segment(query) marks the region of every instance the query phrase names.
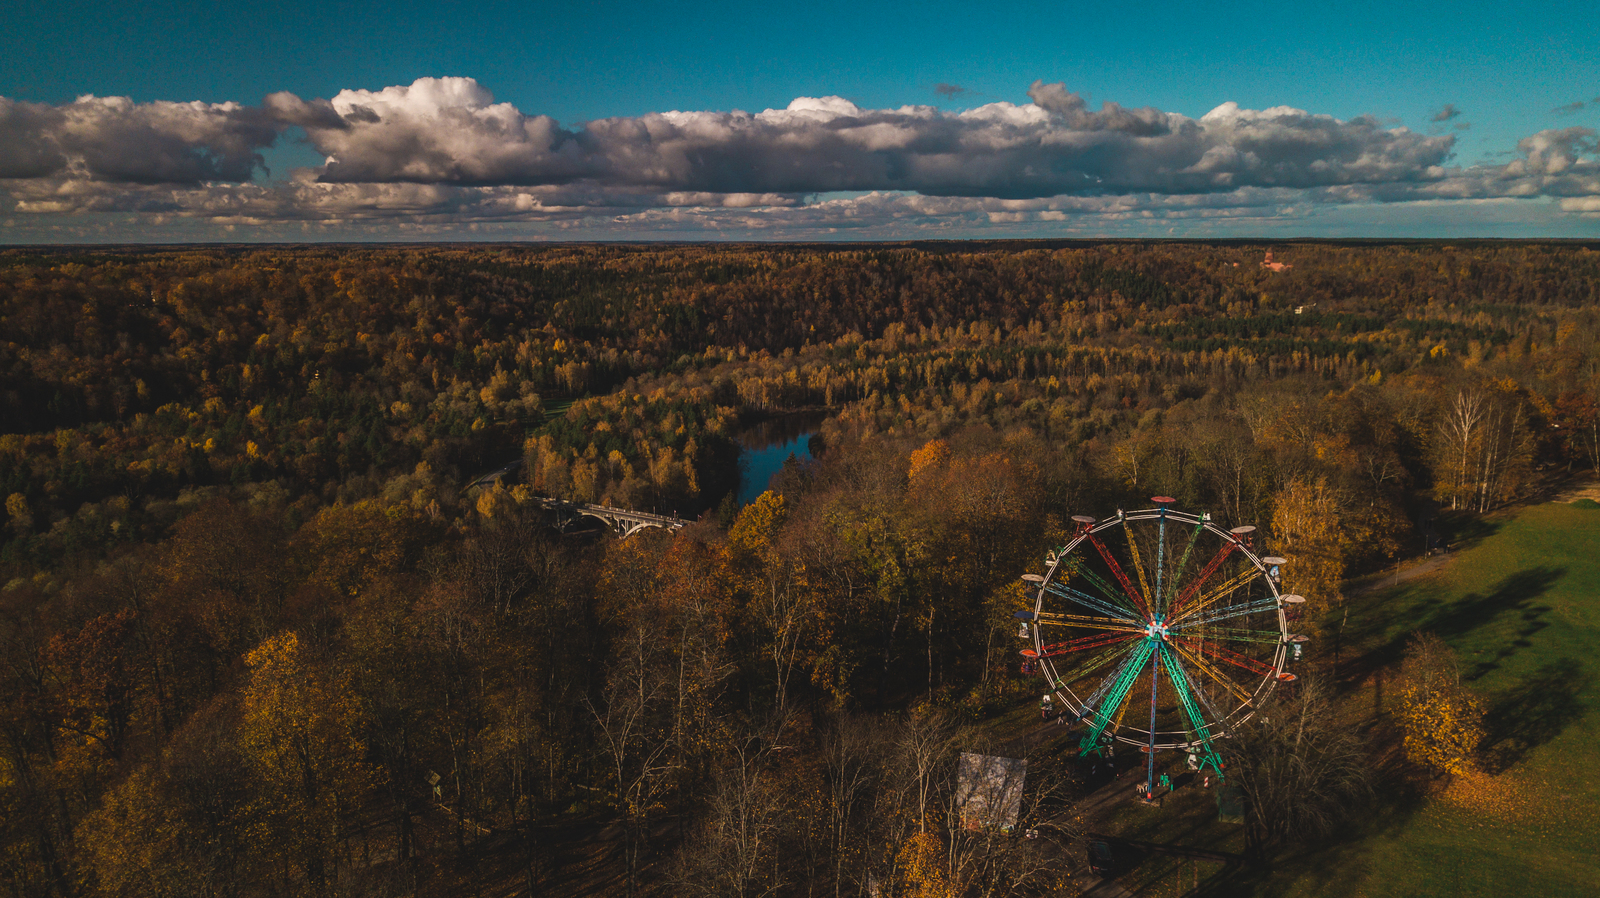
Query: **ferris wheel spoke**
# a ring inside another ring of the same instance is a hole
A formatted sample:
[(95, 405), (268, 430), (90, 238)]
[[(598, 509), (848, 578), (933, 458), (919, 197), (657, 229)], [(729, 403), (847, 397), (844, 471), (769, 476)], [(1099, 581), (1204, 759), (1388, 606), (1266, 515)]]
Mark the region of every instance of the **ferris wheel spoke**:
[[(1212, 720), (1220, 723), (1225, 717), (1196, 678), (1189, 674), (1188, 668), (1179, 663), (1178, 668), (1185, 678), (1185, 682), (1192, 696), (1196, 697), (1210, 715)], [(1168, 648), (1177, 656), (1187, 658), (1176, 644), (1169, 644)], [(1249, 701), (1247, 694), (1243, 700)]]
[(1047, 582), (1042, 586), (1046, 591), (1112, 617), (1132, 623), (1142, 623), (1138, 619), (1128, 616), (1125, 609), (1064, 584), (1056, 582)]
[(1274, 677), (1279, 673), (1276, 668), (1250, 657), (1219, 646), (1210, 641), (1193, 640), (1186, 637), (1176, 637), (1181, 641), (1191, 641), (1198, 647), (1198, 651), (1215, 659), (1239, 667), (1259, 676)]
[(1204, 528), (1204, 523), (1197, 523), (1192, 530), (1185, 550), (1173, 573), (1168, 589), (1164, 607), (1171, 609), (1175, 607), (1175, 595), (1184, 570)]
[(1082, 662), (1076, 667), (1064, 674), (1056, 677), (1053, 684), (1053, 688), (1065, 688), (1089, 675), (1114, 660), (1136, 650), (1138, 643), (1117, 644)]
[(1150, 589), (1149, 583), (1142, 560), (1142, 555), (1135, 537), (1134, 528), (1125, 523), (1123, 529), (1128, 542), (1129, 554), (1132, 563), (1138, 580), (1141, 596), (1154, 596)]
[(1145, 632), (1145, 628), (1128, 619), (1046, 612), (1022, 612), (1032, 616), (1026, 619), (1036, 620), (1039, 624), (1046, 624), (1139, 633)]
[(1225, 641), (1276, 644), (1282, 641), (1282, 636), (1276, 629), (1250, 630), (1238, 628), (1214, 628), (1206, 627), (1196, 633), (1207, 639), (1215, 639)]
[[(1205, 722), (1205, 718), (1196, 702), (1196, 690), (1187, 672), (1178, 661), (1177, 653), (1171, 650), (1167, 645), (1163, 644), (1161, 650), (1166, 662), (1169, 679), (1172, 683), (1189, 726), (1191, 741), (1201, 742), (1208, 754), (1213, 753), (1210, 730), (1212, 725)], [(1210, 708), (1214, 720), (1221, 720), (1214, 707)]]
[(1146, 793), (1148, 797), (1154, 787), (1155, 781), (1154, 776), (1157, 735), (1157, 723), (1159, 688), (1162, 660), (1165, 653), (1159, 650), (1161, 643), (1154, 640), (1154, 644), (1158, 650), (1152, 653), (1151, 666), (1151, 681), (1149, 711), (1148, 741)]
[(1225, 543), (1197, 578), (1191, 583), (1171, 606), (1171, 611), (1174, 616), (1180, 612), (1238, 546), (1237, 541), (1230, 541)]
[(1094, 745), (1112, 722), (1113, 715), (1120, 717), (1122, 707), (1129, 697), (1131, 690), (1144, 666), (1154, 652), (1154, 647), (1149, 639), (1137, 643), (1138, 648), (1125, 659), (1112, 674), (1096, 690), (1084, 704), (1083, 717), (1091, 719), (1090, 732), (1085, 735), (1083, 742), (1087, 745)]
[(1274, 596), (1247, 603), (1215, 609), (1196, 616), (1186, 615), (1171, 624), (1170, 629), (1185, 630), (1211, 623), (1248, 616), (1277, 608), (1279, 600)]
[(1117, 643), (1135, 638), (1140, 631), (1130, 633), (1112, 634), (1098, 634), (1043, 646), (1043, 651), (1024, 649), (1021, 654), (1025, 657), (1036, 658), (1045, 658), (1062, 656)]
[(1262, 572), (1252, 566), (1241, 572), (1202, 596), (1201, 600), (1196, 604), (1191, 604), (1182, 614), (1175, 617), (1175, 621), (1187, 618), (1217, 603), (1247, 585), (1257, 577), (1262, 576)]
[(1174, 642), (1173, 647), (1175, 651), (1197, 669), (1204, 673), (1216, 682), (1242, 702), (1246, 703), (1250, 702), (1250, 694), (1246, 689), (1195, 652), (1190, 650), (1178, 642)]
[(1143, 619), (1133, 601), (1101, 577), (1085, 567), (1080, 567), (1077, 572), (1129, 614), (1136, 618)]
[(1120, 565), (1115, 559), (1098, 536), (1090, 532), (1088, 537), (1122, 587), (1125, 594), (1134, 602), (1139, 614), (1147, 619), (1150, 613), (1149, 608), (1142, 595), (1135, 589)]
[(1165, 569), (1166, 529), (1166, 516), (1164, 507), (1158, 525), (1156, 568), (1156, 587), (1151, 599), (1152, 610), (1157, 614), (1161, 613)]

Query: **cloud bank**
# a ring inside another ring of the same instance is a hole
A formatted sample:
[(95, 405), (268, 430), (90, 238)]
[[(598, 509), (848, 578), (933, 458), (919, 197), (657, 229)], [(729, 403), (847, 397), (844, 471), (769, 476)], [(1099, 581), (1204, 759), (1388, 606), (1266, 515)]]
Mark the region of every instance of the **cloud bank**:
[[(1063, 85), (1035, 81), (1024, 104), (1001, 102), (953, 112), (926, 105), (866, 110), (840, 97), (803, 98), (763, 112), (671, 111), (564, 126), (548, 116), (524, 113), (469, 78), (426, 78), (377, 91), (345, 90), (325, 101), (276, 92), (256, 106), (85, 97), (57, 106), (0, 99), (0, 215), (70, 217), (96, 213), (205, 220), (221, 224), (383, 222), (445, 226), (468, 223), (545, 222), (556, 228), (578, 222), (625, 231), (768, 231), (874, 227), (998, 226), (1116, 216), (1182, 218), (1292, 215), (1326, 205), (1550, 198), (1567, 214), (1592, 217), (1600, 207), (1600, 147), (1591, 128), (1544, 130), (1519, 142), (1517, 159), (1501, 166), (1451, 166), (1455, 136), (1422, 134), (1365, 116), (1347, 120), (1285, 106), (1255, 111), (1227, 102), (1200, 117), (1104, 102), (1098, 110)], [(302, 132), (326, 162), (267, 182), (262, 150)], [(1460, 113), (1447, 105), (1432, 121), (1447, 121)]]

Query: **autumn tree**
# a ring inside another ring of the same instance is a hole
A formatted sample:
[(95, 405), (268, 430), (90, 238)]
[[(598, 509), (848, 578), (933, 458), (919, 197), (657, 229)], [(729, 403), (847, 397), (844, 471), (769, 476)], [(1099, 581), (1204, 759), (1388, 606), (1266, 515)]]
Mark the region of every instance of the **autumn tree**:
[(1244, 790), (1250, 837), (1256, 846), (1276, 846), (1295, 841), (1313, 842), (1336, 831), (1372, 794), (1369, 756), (1362, 740), (1337, 718), (1326, 691), (1317, 681), (1302, 678), (1293, 689), (1279, 689), (1228, 742), (1228, 777)]
[(270, 638), (244, 657), (251, 674), (242, 696), (241, 753), (250, 770), (253, 792), (249, 814), (259, 850), (271, 858), (291, 889), (298, 882), (312, 894), (326, 894), (345, 853), (354, 821), (372, 787), (372, 775), (364, 760), (364, 748), (359, 738), (363, 712), (340, 677), (309, 656), (295, 633), (286, 632)]
[(1412, 761), (1439, 772), (1462, 776), (1475, 768), (1475, 753), (1484, 735), (1483, 723), (1484, 711), (1481, 699), (1462, 683), (1457, 659), (1453, 650), (1436, 634), (1418, 632), (1408, 640), (1402, 666), (1400, 721), (1407, 755)]
[(199, 898), (226, 898), (246, 890), (253, 878), (274, 873), (248, 845), (248, 780), (236, 740), (238, 707), (226, 696), (197, 711), (173, 736), (158, 758), (135, 768), (131, 774), (106, 792), (99, 806), (81, 821), (74, 835), (82, 848), (84, 885), (94, 893), (110, 896), (192, 896)]
[(779, 893), (792, 883), (785, 880), (786, 869), (776, 860), (784, 848), (784, 835), (793, 835), (792, 809), (786, 808), (782, 773), (774, 755), (775, 745), (757, 737), (737, 742), (716, 773), (698, 834), (692, 840), (678, 887), (684, 893), (731, 898), (751, 898)]
[(1508, 379), (1490, 384), (1487, 389), (1468, 388), (1456, 391), (1440, 414), (1432, 448), (1435, 494), (1439, 500), (1449, 502), (1451, 508), (1485, 512), (1517, 494), (1530, 466), (1534, 448), (1526, 412), (1515, 382)]
[(1316, 623), (1330, 608), (1343, 603), (1344, 597), (1340, 586), (1344, 573), (1348, 537), (1343, 518), (1346, 496), (1321, 475), (1313, 479), (1293, 479), (1275, 496), (1272, 520), (1272, 547), (1287, 561), (1282, 573), (1285, 590), (1303, 595), (1308, 600), (1300, 627), (1316, 636)]

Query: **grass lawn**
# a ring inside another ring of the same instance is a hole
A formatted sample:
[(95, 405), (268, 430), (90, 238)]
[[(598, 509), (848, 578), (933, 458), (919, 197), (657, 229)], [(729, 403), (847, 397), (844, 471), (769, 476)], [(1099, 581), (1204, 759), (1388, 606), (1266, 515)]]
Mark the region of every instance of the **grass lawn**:
[(1492, 523), (1438, 572), (1352, 600), (1339, 649), (1342, 675), (1351, 685), (1342, 702), (1353, 723), (1378, 720), (1394, 707), (1393, 672), (1409, 632), (1434, 631), (1458, 651), (1465, 676), (1489, 707), (1485, 772), (1420, 792), (1385, 788), (1368, 822), (1339, 842), (1283, 859), (1249, 890), (1262, 896), (1600, 896), (1600, 601), (1600, 508), (1546, 503)]

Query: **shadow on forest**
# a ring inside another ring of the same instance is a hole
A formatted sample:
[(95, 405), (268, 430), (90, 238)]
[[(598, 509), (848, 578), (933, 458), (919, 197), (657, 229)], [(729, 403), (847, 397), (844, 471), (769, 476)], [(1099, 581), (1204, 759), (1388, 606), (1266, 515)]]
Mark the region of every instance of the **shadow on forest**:
[(1497, 696), (1489, 708), (1485, 720), (1486, 737), (1480, 747), (1487, 772), (1498, 774), (1514, 765), (1530, 750), (1549, 741), (1559, 734), (1574, 717), (1579, 716), (1578, 704), (1585, 674), (1583, 666), (1571, 658), (1560, 658), (1541, 665), (1532, 675), (1510, 690)]
[[(1519, 614), (1521, 621), (1512, 638), (1506, 640), (1489, 657), (1475, 660), (1462, 673), (1467, 680), (1475, 680), (1499, 667), (1500, 663), (1520, 649), (1531, 646), (1531, 637), (1551, 625), (1542, 619), (1553, 608), (1534, 602), (1566, 574), (1566, 569), (1540, 566), (1513, 573), (1486, 593), (1472, 593), (1452, 602), (1429, 600), (1415, 608), (1415, 617), (1383, 643), (1353, 658), (1344, 672), (1345, 677), (1361, 682), (1382, 668), (1397, 664), (1403, 656), (1406, 643), (1414, 632), (1432, 632), (1449, 641), (1473, 631), (1498, 617), (1511, 613)], [(1391, 618), (1381, 618), (1370, 622), (1370, 637), (1376, 637), (1395, 623)]]

